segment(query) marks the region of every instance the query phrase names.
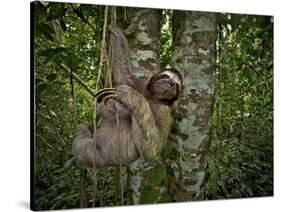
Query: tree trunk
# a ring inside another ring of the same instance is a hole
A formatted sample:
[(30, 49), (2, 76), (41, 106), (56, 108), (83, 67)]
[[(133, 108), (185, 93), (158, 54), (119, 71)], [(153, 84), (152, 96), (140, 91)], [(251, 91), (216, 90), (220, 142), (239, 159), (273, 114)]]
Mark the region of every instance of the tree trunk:
[(132, 64), (132, 70), (134, 75), (140, 78), (149, 76), (152, 71), (160, 70), (160, 20), (161, 10), (153, 9), (149, 9), (131, 8), (127, 10), (127, 19), (131, 21), (125, 32), (128, 38), (129, 45)]
[[(149, 76), (151, 72), (160, 70), (160, 20), (161, 10), (153, 9), (129, 8), (125, 10), (127, 15), (126, 19), (130, 21), (129, 25), (125, 31), (129, 44), (131, 60), (132, 67), (132, 71), (135, 76), (139, 78), (145, 78)], [(140, 204), (141, 192), (142, 192), (145, 179), (147, 179), (148, 175), (143, 168), (148, 166), (140, 159), (130, 165), (131, 172), (133, 176), (131, 176), (131, 185), (133, 201), (134, 204)]]
[(202, 198), (207, 162), (207, 158), (210, 136), (210, 122), (213, 103), (214, 93), (215, 53), (216, 29), (216, 13), (196, 12), (173, 11), (173, 38), (172, 61), (172, 66), (180, 71), (183, 75), (184, 87), (178, 106), (175, 110), (173, 115), (175, 122), (171, 130), (170, 142), (172, 149), (170, 157), (166, 160), (169, 177), (169, 191), (174, 201), (183, 201), (194, 200)]

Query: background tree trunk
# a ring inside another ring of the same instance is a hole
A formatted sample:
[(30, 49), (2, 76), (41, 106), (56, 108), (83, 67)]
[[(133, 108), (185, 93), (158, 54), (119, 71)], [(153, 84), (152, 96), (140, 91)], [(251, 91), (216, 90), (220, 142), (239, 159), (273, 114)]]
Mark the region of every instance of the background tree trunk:
[(169, 191), (174, 201), (184, 201), (200, 199), (202, 196), (207, 163), (207, 156), (210, 137), (210, 132), (209, 128), (212, 110), (214, 93), (215, 53), (216, 29), (216, 13), (196, 12), (174, 11), (172, 23), (173, 35), (172, 60), (172, 66), (180, 71), (183, 75), (184, 87), (183, 92), (177, 107), (173, 115), (175, 122), (171, 130), (170, 143), (172, 147), (172, 154), (165, 162), (167, 163), (169, 178)]

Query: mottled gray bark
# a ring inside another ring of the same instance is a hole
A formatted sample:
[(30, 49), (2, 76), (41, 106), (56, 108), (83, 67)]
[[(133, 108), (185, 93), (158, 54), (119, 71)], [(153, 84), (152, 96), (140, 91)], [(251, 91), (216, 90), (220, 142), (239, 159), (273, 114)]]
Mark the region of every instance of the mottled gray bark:
[[(126, 10), (127, 20), (131, 20), (129, 27), (125, 31), (129, 44), (131, 60), (132, 67), (132, 71), (135, 76), (139, 78), (143, 78), (147, 77), (154, 71), (159, 71), (160, 67), (160, 20), (161, 10), (153, 9), (130, 8)], [(133, 163), (130, 167), (133, 176), (131, 176), (131, 185), (132, 193), (134, 204), (139, 204), (140, 202), (142, 187), (144, 183), (143, 181), (146, 177), (146, 172), (143, 170), (147, 168), (147, 164), (144, 164), (143, 160), (139, 159)]]
[(153, 9), (149, 9), (131, 8), (127, 10), (127, 19), (131, 20), (131, 24), (129, 27), (134, 29), (127, 33), (130, 51), (133, 74), (138, 77), (142, 78), (150, 75), (152, 71), (157, 71), (160, 67), (160, 20), (161, 10)]
[(169, 178), (169, 191), (175, 201), (184, 201), (200, 199), (203, 192), (203, 188), (206, 171), (208, 147), (209, 147), (210, 132), (209, 128), (212, 110), (214, 90), (215, 54), (216, 26), (216, 13), (196, 12), (174, 11), (173, 18), (173, 39), (172, 62), (171, 66), (177, 69), (182, 73), (184, 82), (184, 89), (177, 107), (173, 115), (175, 122), (171, 131), (170, 142), (173, 149), (171, 156), (164, 161), (167, 163)]

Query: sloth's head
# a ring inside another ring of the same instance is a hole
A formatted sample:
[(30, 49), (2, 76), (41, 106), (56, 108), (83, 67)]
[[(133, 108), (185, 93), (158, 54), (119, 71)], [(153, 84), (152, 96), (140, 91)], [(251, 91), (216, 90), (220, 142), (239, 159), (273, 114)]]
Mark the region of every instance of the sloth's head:
[(162, 103), (167, 105), (171, 105), (172, 104), (177, 100), (179, 95), (182, 88), (182, 77), (180, 73), (180, 72), (175, 69), (171, 68), (172, 69), (165, 69), (158, 73), (152, 76), (150, 80), (149, 81), (147, 89), (151, 95)]

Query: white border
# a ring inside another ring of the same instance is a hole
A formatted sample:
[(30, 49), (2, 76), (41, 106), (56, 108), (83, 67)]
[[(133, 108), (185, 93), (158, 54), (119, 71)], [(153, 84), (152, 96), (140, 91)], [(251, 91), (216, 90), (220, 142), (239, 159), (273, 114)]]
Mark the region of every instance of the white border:
[(142, 7), (157, 8), (165, 8), (176, 9), (189, 10), (217, 12), (228, 12), (237, 13), (250, 14), (271, 15), (278, 12), (278, 8), (277, 3), (273, 0), (264, 1), (260, 0), (213, 0), (209, 1), (205, 0), (184, 0), (186, 1), (178, 0), (127, 0), (128, 1), (122, 0), (78, 0), (80, 1), (74, 0), (49, 0), (55, 2), (71, 2), (78, 3), (76, 2), (91, 4), (113, 5), (132, 6)]
[[(0, 186), (1, 202), (0, 207), (1, 211), (20, 211), (28, 209), (29, 205), (29, 114), (29, 69), (30, 71), (29, 62), (29, 1), (16, 0), (10, 1), (6, 0), (1, 2), (0, 13), (1, 29), (0, 38), (1, 64), (0, 68), (1, 74), (0, 90), (1, 98), (0, 118), (1, 122), (1, 146), (0, 150), (1, 174)], [(280, 153), (280, 129), (276, 126), (281, 126), (278, 116), (280, 113), (280, 98), (277, 96), (280, 90), (280, 37), (280, 8), (278, 4), (278, 0), (269, 0), (265, 1), (257, 0), (171, 0), (105, 0), (101, 1), (93, 0), (69, 0), (66, 2), (75, 2), (97, 4), (122, 5), (161, 8), (168, 8), (203, 11), (228, 12), (250, 14), (274, 15), (275, 38), (274, 43), (275, 48), (274, 53), (275, 60), (274, 67), (275, 93), (274, 104), (275, 139), (274, 148), (275, 158), (274, 198), (259, 198), (221, 201), (212, 201), (184, 203), (144, 206), (107, 208), (107, 211), (141, 211), (146, 210), (185, 211), (250, 211), (272, 211), (277, 208), (280, 197)], [(94, 209), (100, 211), (102, 211), (106, 209)], [(60, 0), (56, 2), (65, 2)]]

